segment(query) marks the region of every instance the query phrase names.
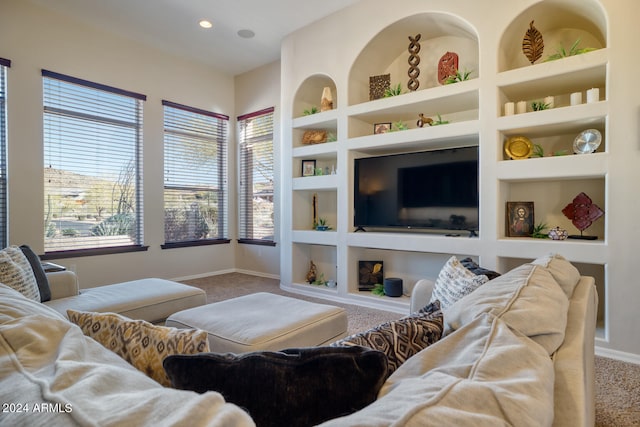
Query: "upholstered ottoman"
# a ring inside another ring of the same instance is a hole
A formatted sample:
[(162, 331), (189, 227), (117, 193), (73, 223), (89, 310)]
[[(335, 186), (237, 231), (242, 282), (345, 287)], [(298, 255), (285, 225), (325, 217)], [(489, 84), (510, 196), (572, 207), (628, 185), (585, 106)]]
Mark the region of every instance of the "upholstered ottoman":
[(327, 344), (345, 336), (347, 332), (347, 316), (343, 308), (322, 304), (313, 303), (289, 297), (268, 293), (256, 293), (177, 312), (166, 320), (166, 326), (182, 328), (198, 328), (208, 332), (210, 348), (213, 352), (243, 353), (258, 350), (281, 350), (286, 348), (316, 346)]

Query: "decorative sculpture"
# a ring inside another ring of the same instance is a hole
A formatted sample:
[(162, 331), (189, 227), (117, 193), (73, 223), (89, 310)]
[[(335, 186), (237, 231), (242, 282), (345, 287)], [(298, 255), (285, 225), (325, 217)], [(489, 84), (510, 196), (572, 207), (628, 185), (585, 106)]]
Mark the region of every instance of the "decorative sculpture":
[(584, 230), (591, 226), (594, 221), (604, 215), (604, 212), (596, 205), (592, 201), (590, 197), (583, 192), (582, 192), (573, 199), (572, 203), (568, 204), (562, 211), (565, 216), (572, 221), (572, 224), (580, 231), (581, 235), (570, 235), (569, 238), (580, 239), (593, 240), (597, 239), (597, 236), (585, 236), (582, 234)]
[(421, 48), (419, 41), (421, 37), (421, 34), (418, 34), (414, 37), (409, 36), (410, 43), (408, 48), (409, 54), (408, 62), (409, 66), (408, 74), (409, 80), (407, 86), (410, 91), (414, 91), (418, 89), (419, 85), (418, 77), (420, 73), (418, 66), (420, 63), (420, 58), (418, 54)]
[(459, 62), (459, 58), (457, 54), (453, 52), (446, 52), (440, 59), (438, 63), (438, 80), (440, 84), (445, 84), (449, 77), (455, 76), (458, 71)]
[(321, 105), (320, 110), (321, 112), (328, 111), (333, 109), (333, 101), (332, 97), (331, 88), (329, 87), (324, 87), (323, 90), (321, 101)]
[(315, 282), (317, 278), (317, 268), (314, 262), (310, 260), (310, 267), (307, 273), (306, 277), (307, 283), (311, 284)]
[(369, 78), (369, 99), (374, 100), (379, 99), (384, 97), (386, 91), (390, 89), (390, 74), (383, 74), (385, 75), (371, 76)]
[(544, 43), (542, 35), (534, 26), (534, 22), (533, 19), (530, 23), (530, 28), (526, 32), (522, 44), (522, 48), (523, 52), (530, 62), (533, 64), (542, 57), (543, 52), (544, 48)]
[(426, 117), (424, 117), (424, 114), (420, 113), (418, 114), (419, 118), (416, 123), (417, 126), (421, 128), (426, 124), (430, 126), (432, 125), (433, 121), (433, 119)]

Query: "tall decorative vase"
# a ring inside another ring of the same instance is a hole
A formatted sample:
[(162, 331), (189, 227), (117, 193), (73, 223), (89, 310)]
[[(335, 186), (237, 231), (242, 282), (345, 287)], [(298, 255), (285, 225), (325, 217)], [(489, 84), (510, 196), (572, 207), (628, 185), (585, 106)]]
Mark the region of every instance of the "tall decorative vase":
[(320, 110), (321, 112), (331, 110), (333, 109), (333, 101), (332, 97), (331, 88), (329, 87), (324, 87), (323, 90), (321, 101), (321, 106)]

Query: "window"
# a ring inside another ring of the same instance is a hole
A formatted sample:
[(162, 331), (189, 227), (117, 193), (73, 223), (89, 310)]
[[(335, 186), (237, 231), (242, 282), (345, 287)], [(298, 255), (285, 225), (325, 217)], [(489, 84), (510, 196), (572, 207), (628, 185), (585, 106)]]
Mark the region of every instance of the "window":
[(7, 141), (6, 138), (6, 80), (7, 68), (10, 67), (10, 61), (6, 59), (0, 58), (0, 247), (5, 247), (7, 244), (7, 182), (6, 145)]
[(238, 117), (239, 135), (240, 164), (239, 241), (243, 243), (274, 244), (274, 165), (273, 136), (273, 117), (274, 107)]
[(52, 72), (43, 69), (44, 101), (44, 189), (45, 253), (54, 253), (57, 257), (117, 252), (128, 250), (145, 250), (142, 246), (142, 103), (146, 96)]
[(163, 100), (164, 110), (164, 198), (165, 244), (161, 247), (166, 248), (204, 244), (228, 243), (227, 216), (228, 193), (227, 184), (228, 116), (186, 106)]

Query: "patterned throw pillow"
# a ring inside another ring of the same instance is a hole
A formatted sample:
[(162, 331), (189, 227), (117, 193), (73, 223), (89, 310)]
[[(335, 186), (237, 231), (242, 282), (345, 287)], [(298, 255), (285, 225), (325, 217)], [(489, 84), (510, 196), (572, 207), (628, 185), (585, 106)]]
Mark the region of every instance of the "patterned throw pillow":
[(331, 346), (360, 346), (367, 347), (384, 352), (387, 356), (388, 362), (388, 375), (394, 372), (400, 365), (423, 349), (436, 342), (441, 338), (443, 330), (443, 315), (438, 301), (434, 301), (419, 311), (401, 319), (384, 323), (370, 330), (347, 337), (332, 343)]
[(35, 301), (40, 302), (40, 294), (34, 273), (28, 260), (19, 247), (15, 246), (10, 246), (0, 251), (0, 282), (18, 291), (28, 298)]
[(206, 331), (187, 329), (181, 329), (158, 326), (142, 320), (131, 320), (116, 313), (103, 313), (81, 312), (68, 309), (67, 313), (70, 321), (78, 325), (85, 335), (94, 339), (107, 348), (120, 356), (136, 368), (164, 386), (171, 386), (171, 382), (167, 376), (163, 367), (163, 359), (169, 355), (184, 354), (194, 354), (209, 351), (208, 339)]
[(435, 283), (430, 302), (440, 301), (442, 309), (446, 309), (465, 296), (472, 292), (480, 286), (488, 281), (487, 275), (477, 275), (465, 268), (455, 256), (452, 256), (442, 268)]

